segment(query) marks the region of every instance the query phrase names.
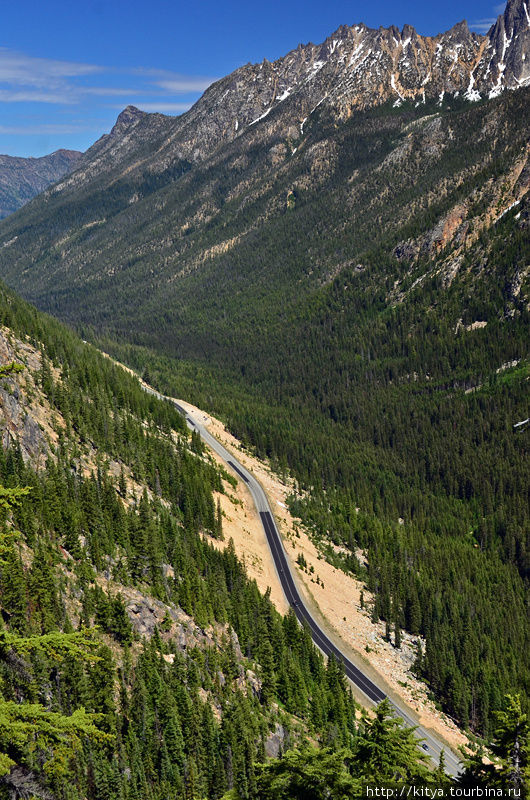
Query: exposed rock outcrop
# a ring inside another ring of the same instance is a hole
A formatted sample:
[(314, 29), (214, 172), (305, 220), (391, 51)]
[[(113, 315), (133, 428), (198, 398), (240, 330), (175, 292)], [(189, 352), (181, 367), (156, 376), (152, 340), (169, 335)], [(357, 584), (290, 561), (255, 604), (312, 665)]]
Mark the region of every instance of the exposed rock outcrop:
[[(15, 362), (26, 365), (27, 370), (16, 378), (5, 377), (0, 382), (0, 434), (3, 448), (8, 448), (17, 442), (20, 447), (23, 459), (30, 462), (35, 466), (41, 466), (48, 456), (50, 439), (54, 435), (50, 424), (52, 411), (45, 412), (46, 404), (43, 397), (35, 398), (35, 386), (33, 376), (40, 367), (40, 354), (27, 344), (10, 337), (6, 330), (0, 330), (0, 365)], [(28, 394), (34, 398), (32, 401)]]

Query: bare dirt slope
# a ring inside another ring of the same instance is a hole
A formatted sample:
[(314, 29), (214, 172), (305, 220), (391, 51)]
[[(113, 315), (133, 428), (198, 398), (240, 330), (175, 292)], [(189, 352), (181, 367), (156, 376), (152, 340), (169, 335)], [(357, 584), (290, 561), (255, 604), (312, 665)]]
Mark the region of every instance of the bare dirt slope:
[[(200, 417), (202, 423), (257, 478), (267, 493), (301, 592), (327, 631), (367, 672), (386, 685), (387, 693), (412, 711), (419, 724), (433, 731), (455, 749), (468, 741), (452, 720), (440, 712), (428, 698), (425, 685), (411, 674), (410, 669), (415, 656), (417, 638), (404, 633), (401, 651), (385, 640), (384, 624), (371, 622), (368, 610), (361, 608), (360, 595), (363, 590), (366, 604), (370, 605), (370, 596), (361, 583), (325, 561), (306, 532), (288, 511), (286, 499), (293, 489), (271, 471), (269, 467), (243, 449), (240, 442), (228, 432), (220, 421), (179, 398), (178, 403)], [(244, 560), (250, 577), (254, 578), (262, 591), (271, 588), (271, 598), (280, 612), (285, 613), (287, 606), (261, 524), (246, 486), (240, 480), (235, 491), (229, 485), (225, 496), (220, 495), (223, 519), (224, 542), (212, 541), (216, 546), (225, 547), (232, 538), (237, 553)], [(308, 567), (302, 570), (295, 561), (301, 552)]]

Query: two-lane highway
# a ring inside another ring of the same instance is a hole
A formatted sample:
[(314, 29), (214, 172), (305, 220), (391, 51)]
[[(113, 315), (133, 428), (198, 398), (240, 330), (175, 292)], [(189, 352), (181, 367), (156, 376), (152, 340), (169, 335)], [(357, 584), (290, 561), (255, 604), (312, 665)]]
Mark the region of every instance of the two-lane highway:
[(385, 698), (385, 694), (348, 659), (343, 654), (316, 623), (306, 607), (298, 591), (291, 572), (284, 549), (278, 535), (275, 523), (270, 511), (259, 513), (283, 588), (289, 603), (293, 608), (299, 621), (308, 625), (314, 642), (326, 656), (332, 655), (343, 663), (346, 675), (372, 702), (379, 703)]
[[(343, 653), (322, 629), (310, 612), (298, 589), (278, 530), (265, 492), (257, 480), (207, 429), (198, 415), (188, 411), (175, 401), (160, 394), (144, 385), (145, 390), (161, 399), (169, 400), (185, 416), (188, 426), (198, 432), (203, 440), (235, 473), (246, 485), (252, 496), (261, 520), (273, 558), (278, 576), (287, 600), (301, 623), (308, 625), (314, 642), (327, 657), (332, 655), (343, 663), (346, 676), (366, 697), (372, 703), (377, 704), (387, 697), (385, 692)], [(460, 771), (460, 763), (454, 753), (427, 730), (418, 726), (416, 734), (424, 749), (437, 764), (442, 749), (445, 753), (446, 771), (455, 777)], [(404, 720), (408, 726), (417, 726), (415, 720), (397, 704), (389, 698), (396, 715)]]

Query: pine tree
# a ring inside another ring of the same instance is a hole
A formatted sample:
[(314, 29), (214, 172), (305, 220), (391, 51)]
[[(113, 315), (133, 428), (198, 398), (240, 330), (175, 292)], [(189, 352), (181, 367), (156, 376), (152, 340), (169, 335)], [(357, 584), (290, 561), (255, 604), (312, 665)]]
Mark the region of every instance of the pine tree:
[(497, 724), (494, 732), (491, 749), (495, 759), (494, 763), (484, 760), (482, 750), (469, 755), (465, 761), (465, 770), (459, 781), (463, 786), (474, 785), (496, 787), (505, 791), (510, 790), (514, 796), (527, 796), (530, 788), (530, 727), (527, 714), (523, 713), (520, 696), (506, 695), (504, 709), (495, 713)]
[(374, 719), (364, 718), (363, 730), (359, 734), (355, 750), (355, 767), (353, 773), (367, 782), (378, 783), (423, 780), (428, 781), (429, 773), (426, 764), (428, 757), (419, 750), (413, 728), (405, 728), (402, 721), (394, 716), (388, 700), (386, 699), (377, 707)]
[(9, 617), (10, 629), (22, 633), (26, 633), (28, 628), (27, 613), (27, 595), (23, 569), (19, 556), (14, 547), (10, 547), (6, 553), (1, 569), (1, 581), (0, 596), (2, 605)]
[(259, 800), (323, 800), (327, 798), (335, 800), (351, 800), (358, 795), (359, 784), (352, 778), (347, 766), (352, 754), (346, 750), (333, 751), (326, 748), (318, 749), (311, 746), (298, 751), (290, 750), (282, 757), (269, 762), (260, 768), (257, 783)]
[(530, 790), (530, 727), (527, 714), (522, 711), (520, 695), (514, 697), (507, 695), (505, 709), (496, 713), (497, 721), (492, 747), (494, 754), (499, 758), (501, 765), (500, 775), (505, 787), (512, 790), (516, 793), (524, 789)]
[(222, 512), (220, 501), (218, 497), (217, 502), (215, 522), (215, 538), (223, 540), (224, 536), (223, 535)]
[[(8, 775), (12, 767), (26, 759), (30, 749), (41, 753), (48, 773), (58, 776), (66, 773), (69, 760), (80, 749), (84, 736), (100, 742), (109, 738), (95, 724), (95, 717), (81, 708), (69, 715), (53, 712), (38, 703), (17, 702), (0, 697), (0, 775), (8, 782)], [(95, 640), (84, 631), (69, 634), (56, 632), (33, 636), (22, 636), (12, 632), (0, 631), (0, 658), (6, 663), (22, 663), (30, 656), (49, 659), (59, 664), (68, 656), (74, 655), (86, 662), (95, 661)], [(0, 567), (2, 571), (13, 562), (13, 541), (19, 535), (3, 525), (0, 529)], [(0, 507), (5, 515), (9, 514), (29, 491), (27, 487), (12, 489), (0, 488)], [(45, 580), (36, 585), (41, 601), (55, 604), (55, 583), (45, 564)], [(38, 567), (34, 559), (33, 575)], [(20, 585), (16, 593), (19, 597), (21, 590)], [(43, 619), (45, 630), (49, 626)]]
[(447, 773), (446, 766), (445, 752), (443, 748), (440, 753), (438, 764), (433, 774), (437, 788), (438, 787), (446, 790), (450, 788), (452, 782)]
[(396, 619), (395, 623), (394, 624), (394, 645), (396, 649), (401, 649), (401, 628), (398, 620)]
[(261, 695), (264, 705), (269, 706), (275, 696), (277, 683), (275, 670), (274, 655), (272, 646), (269, 638), (265, 635), (260, 645), (258, 653), (258, 658), (261, 668)]

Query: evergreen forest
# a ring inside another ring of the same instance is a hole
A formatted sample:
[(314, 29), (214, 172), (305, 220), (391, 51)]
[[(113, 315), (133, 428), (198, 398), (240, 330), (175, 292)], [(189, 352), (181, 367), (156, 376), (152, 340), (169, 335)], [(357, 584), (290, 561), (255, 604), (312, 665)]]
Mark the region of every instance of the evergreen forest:
[[(103, 800), (216, 800), (266, 800), (273, 798), (361, 798), (372, 785), (450, 788), (442, 760), (433, 772), (412, 731), (395, 718), (386, 700), (372, 716), (359, 711), (339, 662), (323, 659), (292, 610), (283, 618), (247, 577), (231, 543), (221, 552), (210, 541), (224, 536), (211, 491), (223, 491), (223, 478), (171, 406), (141, 391), (138, 381), (59, 324), (2, 290), (2, 327), (12, 342), (25, 340), (42, 354), (34, 386), (60, 415), (62, 435), (50, 450), (46, 468), (36, 471), (15, 443), (0, 453), (0, 796)], [(519, 697), (504, 698), (492, 732), (498, 767), (494, 772), (480, 750), (470, 753), (459, 785), (524, 789), (529, 771), (529, 725)], [(138, 635), (138, 602), (166, 610), (148, 635)], [(1, 367), (0, 380), (13, 393), (28, 366), (22, 360)], [(78, 468), (87, 445), (97, 449), (96, 465), (90, 475)], [(125, 465), (145, 488), (136, 497), (125, 477)], [(118, 476), (109, 470), (111, 455), (123, 464)], [(134, 591), (136, 612), (125, 603)], [(274, 754), (268, 749), (275, 737), (279, 744)]]

